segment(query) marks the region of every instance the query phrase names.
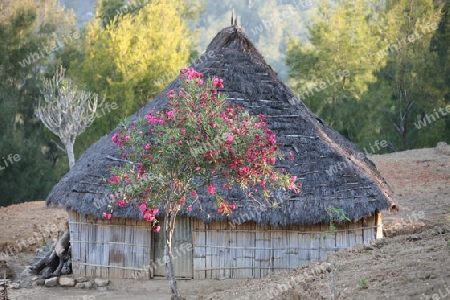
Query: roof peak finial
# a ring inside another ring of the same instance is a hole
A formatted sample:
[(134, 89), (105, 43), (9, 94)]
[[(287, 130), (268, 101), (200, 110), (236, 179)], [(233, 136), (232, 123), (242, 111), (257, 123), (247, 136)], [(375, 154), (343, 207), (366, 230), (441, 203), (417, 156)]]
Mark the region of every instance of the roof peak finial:
[(231, 19), (231, 26), (237, 26), (237, 15), (235, 14), (235, 10), (233, 6), (232, 10)]
[(233, 20), (234, 12), (234, 8), (232, 8), (231, 15), (231, 26), (233, 26), (234, 21)]

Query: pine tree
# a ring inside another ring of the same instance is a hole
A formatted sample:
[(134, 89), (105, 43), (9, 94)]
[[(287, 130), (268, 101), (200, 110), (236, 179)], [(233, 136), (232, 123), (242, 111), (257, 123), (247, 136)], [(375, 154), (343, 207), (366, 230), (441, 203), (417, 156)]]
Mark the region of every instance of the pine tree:
[(351, 110), (367, 90), (369, 84), (376, 81), (375, 73), (386, 64), (386, 58), (374, 55), (387, 45), (377, 33), (379, 18), (375, 1), (360, 0), (354, 1), (344, 0), (334, 5), (324, 0), (319, 3), (318, 14), (309, 27), (309, 44), (294, 39), (290, 39), (287, 51), (287, 63), (292, 86), (297, 93), (300, 100), (321, 117), (324, 121), (350, 138), (354, 137), (355, 131), (359, 126), (352, 116), (355, 112)]
[[(431, 42), (430, 47), (431, 51), (436, 53), (438, 57), (438, 62), (436, 66), (435, 73), (441, 76), (434, 76), (435, 89), (441, 92), (444, 99), (444, 106), (447, 107), (450, 103), (450, 30), (450, 3), (447, 1), (437, 1), (436, 5), (443, 5), (441, 22)], [(440, 140), (450, 143), (450, 116), (444, 117), (445, 123), (445, 129), (441, 133)]]
[(403, 150), (428, 145), (435, 139), (442, 125), (440, 121), (433, 125), (420, 128), (414, 125), (421, 121), (428, 115), (434, 114), (434, 110), (443, 104), (441, 94), (433, 87), (438, 78), (435, 68), (439, 63), (436, 53), (430, 52), (430, 42), (440, 21), (441, 16), (439, 8), (435, 8), (432, 0), (422, 1), (415, 1), (403, 0), (401, 1), (388, 1), (384, 12), (385, 28), (397, 28), (397, 30), (381, 30), (382, 37), (390, 44), (381, 52), (388, 59), (388, 63), (378, 74), (378, 81), (364, 98), (370, 101), (376, 101), (376, 111), (383, 117), (379, 121), (383, 132), (390, 138), (396, 149)]
[[(442, 120), (431, 126), (417, 130), (413, 124), (431, 114), (442, 105), (442, 96), (435, 84), (441, 79), (436, 78), (436, 67), (441, 64), (436, 54), (430, 52), (430, 41), (440, 19), (440, 9), (433, 6), (433, 0), (419, 1), (404, 0), (383, 2), (359, 0), (356, 4), (343, 0), (333, 6), (326, 1), (322, 1), (319, 7), (319, 16), (309, 28), (310, 34), (310, 44), (293, 41), (289, 43), (287, 63), (290, 67), (291, 82), (300, 99), (329, 124), (353, 141), (363, 145), (380, 138), (386, 139), (389, 143), (392, 151), (431, 144), (443, 129)], [(335, 76), (337, 71), (348, 70), (349, 77), (337, 76), (334, 84), (327, 84), (328, 76)]]

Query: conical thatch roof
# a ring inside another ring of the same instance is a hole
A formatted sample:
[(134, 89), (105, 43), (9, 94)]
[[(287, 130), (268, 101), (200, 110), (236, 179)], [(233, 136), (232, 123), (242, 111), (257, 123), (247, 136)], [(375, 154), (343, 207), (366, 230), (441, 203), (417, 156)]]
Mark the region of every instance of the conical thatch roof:
[[(253, 202), (243, 201), (240, 193), (232, 190), (228, 195), (232, 202), (238, 203), (238, 208), (229, 220), (237, 219), (241, 221), (255, 221), (261, 224), (283, 225), (300, 224), (310, 225), (330, 221), (325, 208), (332, 207), (343, 209), (350, 218), (355, 221), (385, 209), (393, 208), (392, 192), (371, 161), (364, 156), (361, 160), (360, 150), (349, 141), (327, 126), (302, 103), (296, 99), (294, 93), (280, 81), (276, 74), (241, 30), (232, 25), (224, 29), (213, 39), (205, 53), (193, 67), (207, 76), (218, 76), (224, 79), (225, 91), (231, 101), (245, 107), (252, 114), (266, 114), (268, 121), (268, 125), (277, 135), (278, 142), (283, 145), (282, 150), (295, 152), (295, 161), (286, 160), (279, 162), (293, 175), (297, 175), (303, 186), (301, 194), (278, 195), (280, 204), (279, 208), (262, 210), (254, 207)], [(100, 218), (105, 209), (107, 196), (110, 192), (106, 188), (105, 179), (110, 178), (109, 167), (118, 163), (108, 157), (120, 157), (118, 150), (110, 139), (117, 129), (91, 146), (80, 158), (72, 169), (53, 189), (47, 199), (48, 204), (60, 203), (68, 209), (72, 209), (83, 215), (90, 214)], [(178, 214), (198, 217), (206, 222), (214, 220), (224, 220), (228, 218), (217, 214), (215, 204), (207, 201), (202, 201), (202, 209), (195, 205), (192, 211), (183, 210)], [(165, 95), (169, 90), (181, 87), (177, 78), (164, 91), (130, 118), (130, 122), (147, 113), (155, 106), (158, 110), (168, 104)], [(140, 211), (135, 206), (115, 209), (114, 216), (140, 218)], [(329, 172), (333, 166), (341, 166), (334, 172)]]

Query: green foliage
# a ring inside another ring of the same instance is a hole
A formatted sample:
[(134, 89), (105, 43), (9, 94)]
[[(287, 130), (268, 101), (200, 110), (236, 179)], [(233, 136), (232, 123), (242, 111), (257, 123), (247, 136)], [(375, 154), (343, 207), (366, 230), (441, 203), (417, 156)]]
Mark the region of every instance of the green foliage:
[(354, 1), (340, 1), (338, 5), (333, 5), (324, 0), (320, 2), (318, 15), (309, 27), (310, 42), (306, 43), (293, 39), (289, 41), (287, 52), (287, 64), (290, 68), (291, 85), (298, 94), (298, 98), (304, 102), (310, 109), (318, 114), (324, 121), (350, 138), (354, 135), (352, 129), (357, 128), (357, 124), (348, 123), (353, 112), (350, 108), (356, 105), (368, 88), (368, 84), (376, 81), (375, 73), (386, 64), (386, 59), (373, 55), (387, 44), (376, 34), (378, 17), (373, 8), (374, 2), (362, 0)]
[(345, 212), (345, 211), (339, 208), (332, 207), (328, 207), (327, 206), (326, 211), (330, 218), (330, 231), (335, 231), (336, 229), (335, 223), (337, 222), (350, 221)]
[[(101, 136), (116, 126), (120, 118), (133, 113), (145, 103), (149, 101), (164, 87), (157, 79), (167, 72), (174, 71), (185, 64), (192, 53), (192, 36), (185, 22), (180, 16), (191, 18), (197, 13), (194, 8), (185, 6), (183, 1), (158, 1), (129, 3), (128, 13), (122, 14), (117, 1), (104, 1), (99, 4), (97, 18), (84, 29), (74, 29), (75, 21), (73, 14), (58, 7), (56, 0), (42, 1), (21, 0), (17, 1), (6, 0), (1, 5), (7, 7), (6, 11), (2, 10), (0, 17), (0, 101), (0, 158), (12, 154), (20, 154), (21, 160), (4, 170), (0, 170), (1, 188), (4, 198), (0, 204), (44, 198), (52, 186), (67, 170), (67, 159), (53, 134), (42, 126), (33, 114), (40, 94), (40, 76), (50, 77), (59, 65), (65, 67), (81, 88), (99, 93), (104, 98), (103, 107), (98, 107), (98, 112), (106, 112), (99, 115), (93, 125), (77, 140), (76, 151), (77, 156)], [(160, 16), (161, 22), (155, 22), (154, 16)], [(20, 163), (27, 167), (25, 171), (20, 169)], [(103, 24), (97, 21), (104, 19)]]
[[(74, 22), (73, 18), (58, 6), (56, 1), (46, 1), (44, 5), (37, 5), (35, 1), (22, 0), (7, 2), (8, 14), (0, 17), (0, 84), (0, 167), (5, 169), (0, 169), (0, 188), (1, 194), (0, 205), (4, 205), (45, 198), (51, 188), (67, 169), (60, 162), (63, 156), (52, 142), (53, 136), (45, 131), (34, 116), (35, 101), (40, 97), (39, 86), (40, 72), (52, 55), (37, 55), (46, 47), (51, 47), (54, 42), (66, 33)], [(25, 59), (34, 54), (40, 58), (35, 62), (24, 63)], [(21, 159), (12, 163), (7, 160), (9, 154), (16, 155)]]
[(116, 104), (118, 109), (109, 113), (106, 117), (98, 118), (84, 135), (80, 136), (77, 153), (84, 151), (89, 145), (116, 126), (121, 119), (136, 112), (142, 106), (149, 101), (165, 87), (159, 83), (161, 78), (166, 78), (167, 74), (171, 74), (186, 64), (190, 54), (192, 40), (190, 31), (185, 20), (180, 17), (186, 8), (181, 0), (153, 1), (134, 7), (133, 13), (115, 16), (104, 27), (100, 25), (97, 18), (87, 25), (84, 37), (84, 51), (82, 56), (71, 63), (69, 68), (69, 72), (79, 86), (96, 93), (107, 102)]
[[(436, 140), (436, 133), (441, 127), (439, 123), (419, 129), (415, 128), (414, 123), (423, 118), (424, 115), (433, 113), (433, 109), (443, 105), (441, 95), (433, 86), (436, 77), (434, 68), (439, 62), (436, 55), (429, 51), (430, 42), (441, 16), (439, 10), (434, 8), (431, 0), (411, 3), (405, 0), (403, 1), (393, 1), (388, 3), (385, 14), (385, 18), (390, 21), (394, 20), (398, 29), (397, 32), (383, 31), (383, 37), (389, 41), (389, 46), (385, 53), (388, 59), (387, 65), (378, 73), (378, 81), (367, 95), (367, 99), (376, 99), (379, 106), (378, 110), (382, 119), (380, 123), (383, 127), (384, 134), (389, 134), (390, 138), (399, 150), (429, 145), (435, 146)], [(430, 143), (430, 137), (433, 137), (434, 143)]]
[[(384, 4), (378, 1), (360, 0), (355, 3), (351, 1), (341, 1), (333, 5), (323, 0), (319, 6), (319, 16), (309, 28), (310, 44), (291, 39), (288, 49), (287, 63), (290, 68), (291, 83), (301, 100), (327, 123), (342, 134), (363, 147), (380, 138), (388, 141), (390, 150), (398, 150), (435, 145), (437, 141), (449, 139), (449, 117), (443, 117), (431, 124), (417, 128), (417, 123), (447, 105), (448, 85), (437, 70), (448, 71), (448, 63), (443, 63), (447, 60), (448, 38), (445, 34), (445, 24), (441, 21), (440, 7), (435, 7), (432, 0), (420, 1), (388, 1)], [(348, 70), (349, 76), (336, 76), (336, 70)], [(441, 31), (434, 32), (438, 23)], [(430, 43), (434, 35), (435, 43)], [(336, 80), (327, 81), (330, 77)]]
[[(437, 64), (434, 70), (435, 74), (439, 74), (441, 76), (434, 76), (432, 84), (436, 91), (440, 92), (444, 100), (444, 106), (450, 105), (450, 31), (450, 3), (447, 1), (438, 1), (439, 5), (443, 5), (441, 21), (437, 30), (430, 43), (430, 50), (437, 54)], [(443, 130), (440, 131), (440, 137), (437, 138), (450, 144), (450, 117), (445, 117), (444, 122), (445, 124)]]
[(365, 278), (361, 278), (358, 283), (359, 287), (363, 289), (369, 288), (368, 287), (368, 280)]
[(100, 0), (96, 2), (96, 10), (97, 14), (96, 18), (101, 20), (102, 27), (105, 27), (115, 21), (117, 15), (122, 15), (128, 13), (128, 6), (123, 4), (125, 3), (121, 0)]

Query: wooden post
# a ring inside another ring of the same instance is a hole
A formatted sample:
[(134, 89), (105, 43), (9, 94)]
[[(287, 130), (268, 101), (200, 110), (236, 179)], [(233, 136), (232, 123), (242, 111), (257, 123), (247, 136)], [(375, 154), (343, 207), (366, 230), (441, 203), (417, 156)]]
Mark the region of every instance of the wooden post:
[(6, 271), (4, 271), (4, 275), (3, 290), (0, 290), (0, 296), (2, 296), (2, 299), (0, 300), (6, 300), (10, 299), (8, 297), (7, 288), (8, 288), (6, 276)]
[(382, 216), (381, 212), (378, 212), (376, 216), (375, 227), (376, 225), (376, 239), (380, 239), (383, 238), (383, 230), (382, 225), (383, 227), (382, 220)]

